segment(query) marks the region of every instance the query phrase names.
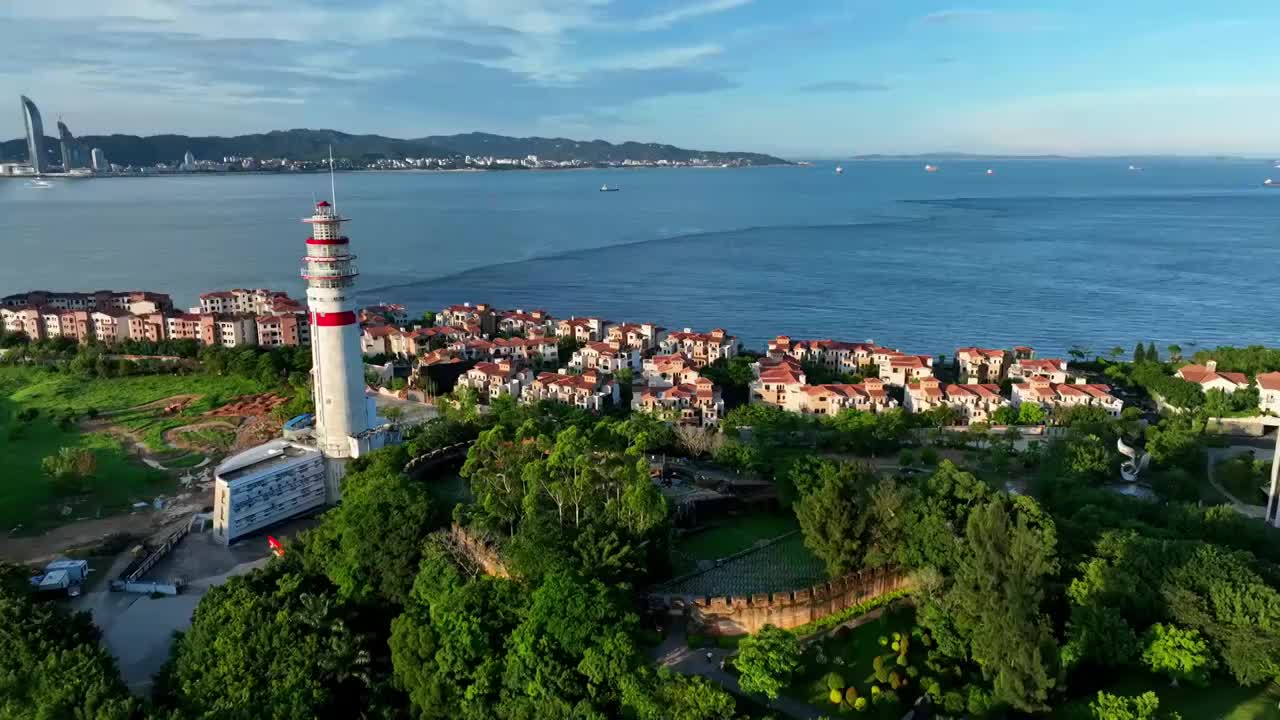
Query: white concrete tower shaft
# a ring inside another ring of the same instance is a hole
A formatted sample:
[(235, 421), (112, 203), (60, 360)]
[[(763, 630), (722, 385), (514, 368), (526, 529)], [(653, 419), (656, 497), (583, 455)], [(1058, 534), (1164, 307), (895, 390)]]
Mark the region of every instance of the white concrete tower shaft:
[(319, 449), (329, 458), (344, 458), (352, 455), (350, 438), (369, 430), (373, 422), (364, 393), (364, 374), (358, 322), (352, 293), (357, 272), (354, 255), (349, 253), (349, 239), (341, 234), (341, 224), (346, 221), (328, 201), (317, 202), (314, 216), (303, 220), (313, 226), (301, 275), (307, 282), (307, 294), (311, 328), (314, 391), (316, 410), (316, 438)]

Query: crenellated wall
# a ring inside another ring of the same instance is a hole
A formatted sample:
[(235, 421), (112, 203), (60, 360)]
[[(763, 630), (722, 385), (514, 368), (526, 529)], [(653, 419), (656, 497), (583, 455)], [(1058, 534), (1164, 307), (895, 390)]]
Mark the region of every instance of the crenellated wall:
[[(687, 606), (690, 622), (704, 634), (716, 636), (730, 636), (752, 634), (769, 624), (786, 629), (797, 627), (886, 594), (910, 588), (910, 576), (899, 570), (881, 569), (850, 574), (813, 587), (751, 596), (731, 596), (697, 597)], [(666, 604), (679, 603), (679, 598), (662, 598)]]
[(482, 538), (475, 536), (465, 528), (455, 523), (451, 527), (447, 535), (447, 540), (451, 547), (461, 555), (461, 559), (466, 561), (486, 575), (501, 578), (509, 578), (510, 574), (501, 557), (497, 548)]

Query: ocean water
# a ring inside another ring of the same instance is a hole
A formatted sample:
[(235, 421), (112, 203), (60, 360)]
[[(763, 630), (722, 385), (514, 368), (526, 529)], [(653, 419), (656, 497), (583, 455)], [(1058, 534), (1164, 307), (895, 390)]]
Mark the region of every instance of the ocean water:
[[(360, 301), (405, 303), (414, 312), (465, 300), (548, 310), (557, 315), (598, 314), (613, 320), (656, 321), (670, 328), (723, 326), (753, 347), (778, 334), (881, 342), (915, 352), (950, 353), (958, 346), (1028, 344), (1053, 354), (1079, 343), (1100, 350), (1141, 340), (1185, 347), (1280, 342), (1280, 190), (1260, 186), (1268, 174), (1280, 175), (1268, 162), (1168, 160), (1131, 172), (1124, 160), (942, 162), (938, 173), (926, 174), (920, 163), (901, 161), (850, 162), (838, 176), (831, 165), (732, 170), (608, 170), (490, 173), (350, 173), (337, 176), (337, 198), (360, 263)], [(202, 291), (231, 287), (272, 287), (303, 295), (297, 270), (308, 228), (297, 221), (330, 192), (326, 175), (244, 175), (58, 181), (48, 190), (29, 189), (22, 181), (0, 181), (0, 295), (30, 289), (155, 289), (190, 305)], [(622, 191), (598, 193), (603, 182)]]

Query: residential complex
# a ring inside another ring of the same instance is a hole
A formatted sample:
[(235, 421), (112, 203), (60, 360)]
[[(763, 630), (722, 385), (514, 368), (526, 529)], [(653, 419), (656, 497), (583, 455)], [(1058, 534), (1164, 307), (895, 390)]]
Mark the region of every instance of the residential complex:
[(697, 333), (686, 327), (682, 332), (672, 332), (657, 343), (664, 354), (674, 354), (681, 353), (690, 358), (696, 368), (702, 368), (722, 359), (727, 360), (737, 355), (738, 345), (737, 338), (728, 334), (724, 329), (718, 328), (708, 333)]
[(1181, 367), (1176, 372), (1177, 377), (1200, 386), (1202, 390), (1207, 391), (1216, 389), (1228, 393), (1232, 393), (1239, 389), (1247, 388), (1250, 384), (1246, 374), (1235, 372), (1217, 372), (1217, 363), (1213, 360), (1209, 360), (1203, 365), (1192, 364)]
[(853, 343), (831, 340), (794, 340), (787, 336), (779, 336), (768, 343), (768, 357), (775, 359), (786, 357), (792, 358), (802, 365), (815, 365), (840, 374), (869, 375), (874, 373), (882, 382), (897, 386), (933, 374), (933, 357), (928, 355), (908, 355), (896, 349), (878, 346), (873, 343)]
[(1103, 408), (1113, 417), (1119, 417), (1124, 403), (1112, 395), (1109, 386), (1100, 384), (1072, 383), (1057, 383), (1042, 375), (1032, 377), (1021, 383), (1016, 383), (1012, 386), (1011, 403), (1016, 408), (1020, 408), (1023, 403), (1031, 402), (1039, 405), (1047, 411), (1078, 406), (1091, 406)]
[(216, 345), (232, 348), (253, 345), (274, 346), (304, 346), (310, 344), (310, 327), (304, 307), (285, 293), (276, 291), (237, 289), (207, 293), (200, 297), (200, 305), (185, 313), (175, 311), (169, 295), (145, 291), (76, 293), (35, 291), (0, 297), (0, 322), (6, 332), (23, 334), (35, 340), (65, 338), (80, 342), (92, 340), (112, 344), (127, 340), (156, 342), (164, 340), (193, 340), (203, 345)]
[(716, 425), (724, 415), (724, 404), (719, 390), (709, 379), (700, 377), (692, 383), (684, 383), (672, 386), (646, 387), (638, 390), (633, 396), (632, 410), (656, 413), (677, 424), (706, 427)]
[(752, 366), (756, 377), (750, 386), (750, 402), (769, 405), (797, 413), (812, 415), (834, 415), (843, 410), (850, 409), (875, 413), (897, 407), (898, 403), (888, 394), (884, 382), (878, 378), (869, 378), (858, 384), (841, 383), (809, 385), (800, 362), (789, 356), (779, 358), (763, 358)]
[(545, 400), (569, 405), (596, 412), (603, 410), (610, 404), (616, 406), (620, 400), (620, 389), (616, 382), (594, 371), (577, 374), (570, 374), (562, 369), (559, 373), (545, 372), (538, 375), (523, 390), (520, 396), (520, 401), (526, 403), (536, 403)]
[(997, 410), (1010, 404), (1001, 394), (999, 385), (987, 383), (945, 384), (932, 376), (909, 383), (905, 388), (903, 408), (909, 413), (924, 413), (939, 407), (949, 407), (956, 412), (957, 424), (965, 425), (983, 422), (989, 423)]

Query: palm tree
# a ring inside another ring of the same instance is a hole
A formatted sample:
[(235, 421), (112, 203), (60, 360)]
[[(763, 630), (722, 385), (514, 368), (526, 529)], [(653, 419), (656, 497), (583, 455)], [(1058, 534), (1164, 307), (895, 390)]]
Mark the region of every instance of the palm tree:
[(1172, 362), (1177, 362), (1181, 360), (1182, 348), (1179, 344), (1171, 344), (1166, 347), (1169, 354), (1170, 360)]
[(1125, 348), (1118, 346), (1114, 346), (1108, 350), (1109, 357), (1114, 361), (1119, 361), (1126, 353)]

